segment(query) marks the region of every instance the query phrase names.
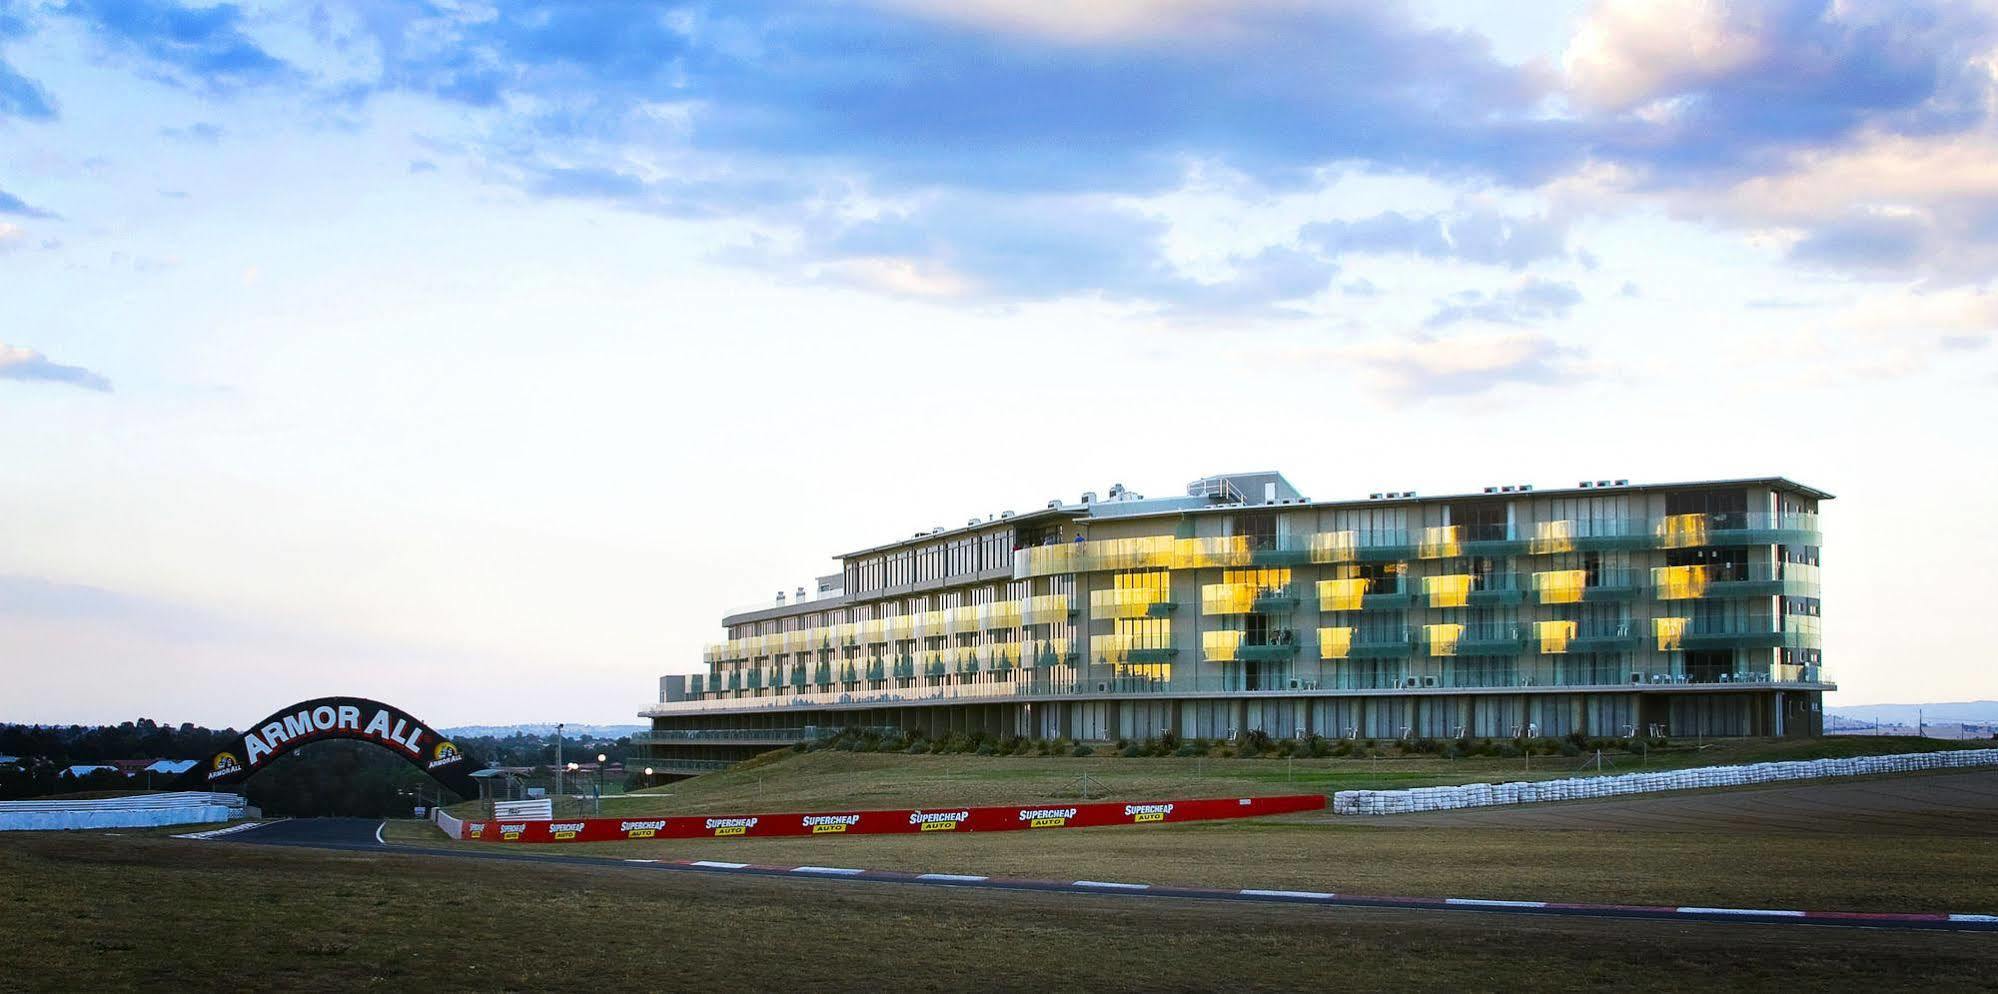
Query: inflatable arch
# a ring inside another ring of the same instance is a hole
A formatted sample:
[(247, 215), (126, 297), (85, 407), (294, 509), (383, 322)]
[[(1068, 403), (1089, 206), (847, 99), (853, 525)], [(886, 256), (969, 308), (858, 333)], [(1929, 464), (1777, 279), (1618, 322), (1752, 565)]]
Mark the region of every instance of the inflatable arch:
[(261, 770), (275, 758), (308, 743), (331, 739), (349, 739), (374, 743), (399, 756), (463, 798), (471, 799), (479, 797), (478, 781), (471, 776), (486, 766), (463, 752), (452, 741), (406, 712), (375, 700), (353, 697), (327, 697), (302, 702), (280, 710), (245, 731), (235, 745), (218, 753), (186, 774), (189, 789), (209, 790), (240, 783)]

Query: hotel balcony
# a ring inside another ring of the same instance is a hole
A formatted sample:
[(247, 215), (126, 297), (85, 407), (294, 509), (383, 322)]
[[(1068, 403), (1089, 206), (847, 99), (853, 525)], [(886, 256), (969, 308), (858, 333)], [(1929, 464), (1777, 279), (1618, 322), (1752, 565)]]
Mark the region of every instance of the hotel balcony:
[(1115, 619), (1159, 618), (1168, 616), (1177, 608), (1177, 604), (1164, 598), (1160, 591), (1143, 588), (1092, 590), (1090, 597), (1091, 618), (1096, 620)]
[(1171, 636), (1142, 636), (1118, 634), (1092, 636), (1090, 640), (1090, 655), (1092, 660), (1101, 663), (1120, 663), (1141, 664), (1170, 662), (1178, 653)]
[(1286, 613), (1295, 609), (1299, 600), (1292, 587), (1266, 587), (1251, 583), (1223, 583), (1203, 585), (1201, 589), (1201, 613), (1206, 616), (1221, 616), (1251, 614)]

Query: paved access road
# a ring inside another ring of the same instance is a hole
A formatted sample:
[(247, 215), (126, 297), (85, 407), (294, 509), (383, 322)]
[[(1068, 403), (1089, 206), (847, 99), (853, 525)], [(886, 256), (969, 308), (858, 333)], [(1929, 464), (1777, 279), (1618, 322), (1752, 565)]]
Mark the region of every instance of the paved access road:
[(360, 848), (377, 849), (386, 847), (379, 834), (384, 824), (378, 819), (342, 818), (303, 818), (278, 821), (223, 837), (228, 841), (267, 845), (285, 845), (318, 848)]

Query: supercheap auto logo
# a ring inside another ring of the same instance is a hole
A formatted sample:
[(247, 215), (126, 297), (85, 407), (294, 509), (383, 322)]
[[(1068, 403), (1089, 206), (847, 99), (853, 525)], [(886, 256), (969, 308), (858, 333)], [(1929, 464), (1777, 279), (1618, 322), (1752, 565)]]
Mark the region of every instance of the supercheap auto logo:
[(1076, 808), (1040, 808), (1038, 809), (1023, 809), (1018, 812), (1018, 820), (1028, 822), (1030, 828), (1062, 827), (1078, 813)]
[(207, 779), (212, 780), (242, 772), (241, 763), (233, 753), (225, 751), (218, 754), (212, 761), (212, 769), (207, 775)]
[(1133, 822), (1163, 822), (1173, 809), (1174, 805), (1170, 803), (1155, 803), (1151, 804), (1129, 804), (1124, 807), (1124, 814), (1132, 818)]
[(710, 818), (705, 820), (706, 829), (712, 830), (715, 837), (744, 835), (759, 822), (757, 817), (740, 817), (738, 818)]
[(575, 839), (584, 828), (584, 822), (573, 822), (551, 823), (549, 827), (552, 839), (558, 841)]
[(860, 815), (806, 815), (802, 820), (803, 825), (811, 830), (813, 834), (843, 833), (860, 821)]
[(455, 744), (449, 741), (440, 741), (433, 749), (433, 756), (426, 768), (432, 770), (461, 761), (464, 756)]
[(620, 823), (620, 831), (624, 832), (630, 839), (645, 838), (652, 838), (665, 828), (666, 823), (663, 819), (644, 821), (625, 821)]
[(956, 830), (961, 823), (968, 818), (968, 811), (961, 810), (953, 812), (913, 812), (910, 816), (910, 824), (917, 826), (920, 832)]

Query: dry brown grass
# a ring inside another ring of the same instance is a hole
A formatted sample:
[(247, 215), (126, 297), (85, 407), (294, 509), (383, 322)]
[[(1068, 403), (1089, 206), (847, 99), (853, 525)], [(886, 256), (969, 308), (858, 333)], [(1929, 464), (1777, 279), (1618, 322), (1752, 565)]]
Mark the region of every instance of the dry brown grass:
[[(1673, 990), (1854, 989), (1965, 990), (1985, 986), (1998, 962), (1998, 944), (1981, 935), (1296, 908), (700, 876), (609, 868), (509, 864), (74, 834), (0, 837), (0, 932), (9, 936), (0, 989), (550, 990), (768, 989), (894, 990), (1409, 990), (1558, 989)], [(1095, 837), (1155, 840), (1169, 836), (1102, 833)]]

